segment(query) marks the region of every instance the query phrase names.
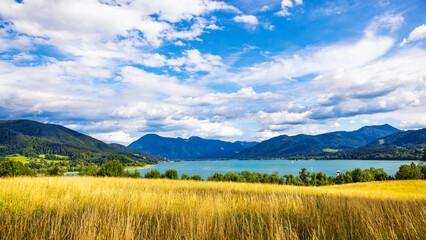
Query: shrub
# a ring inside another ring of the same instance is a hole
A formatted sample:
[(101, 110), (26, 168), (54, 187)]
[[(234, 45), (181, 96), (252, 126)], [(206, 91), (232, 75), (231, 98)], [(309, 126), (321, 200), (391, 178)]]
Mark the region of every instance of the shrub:
[(144, 177), (147, 178), (151, 178), (155, 179), (157, 178), (161, 178), (161, 176), (160, 172), (156, 169), (151, 169), (150, 171), (146, 173)]
[(199, 176), (198, 174), (196, 175), (191, 176), (191, 180), (199, 181), (203, 181), (204, 180), (200, 177), (202, 176)]
[(165, 173), (160, 176), (163, 178), (174, 179), (178, 179), (178, 175), (177, 170), (173, 169), (167, 169)]
[(107, 162), (100, 168), (100, 169), (97, 174), (99, 176), (105, 176), (116, 177), (123, 176), (124, 174), (124, 168), (122, 164), (117, 160), (111, 160)]
[(213, 176), (209, 176), (208, 179), (208, 181), (224, 181), (224, 176), (221, 174), (216, 172)]
[(396, 179), (423, 179), (424, 177), (424, 175), (420, 166), (421, 165), (417, 166), (413, 161), (410, 165), (406, 165), (406, 164), (400, 166), (399, 170), (398, 171), (395, 176)]
[(24, 165), (20, 162), (18, 162), (14, 160), (9, 159), (0, 163), (0, 176), (6, 176), (10, 177), (17, 176), (35, 176), (35, 172), (26, 165)]
[(63, 175), (65, 171), (59, 168), (58, 165), (54, 165), (54, 166), (48, 169), (46, 173), (47, 176), (61, 176)]
[(189, 180), (190, 178), (186, 173), (182, 173), (181, 178), (183, 180)]

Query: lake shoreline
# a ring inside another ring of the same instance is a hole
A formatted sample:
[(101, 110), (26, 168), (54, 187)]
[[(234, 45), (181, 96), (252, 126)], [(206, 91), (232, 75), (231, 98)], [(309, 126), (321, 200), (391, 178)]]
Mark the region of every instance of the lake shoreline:
[(190, 175), (190, 176), (199, 174), (203, 179), (205, 179), (217, 172), (225, 175), (228, 172), (239, 172), (244, 171), (255, 172), (259, 172), (271, 174), (276, 171), (278, 171), (280, 175), (289, 174), (298, 175), (302, 168), (306, 168), (310, 172), (321, 172), (329, 176), (337, 176), (337, 172), (345, 172), (348, 170), (352, 171), (354, 168), (367, 169), (373, 167), (377, 169), (382, 168), (390, 175), (394, 175), (402, 164), (409, 164), (412, 162), (418, 163), (422, 161), (410, 160), (324, 160), (211, 160), (209, 161), (205, 160), (199, 161), (184, 161), (162, 162), (145, 169), (138, 170), (143, 175), (152, 169), (157, 169), (160, 173), (164, 173), (168, 169), (173, 169), (177, 171), (179, 176), (183, 173)]
[(124, 169), (125, 171), (132, 170), (137, 170), (144, 169), (150, 167), (154, 165), (157, 165), (155, 164), (148, 164), (144, 166), (133, 166), (125, 167)]

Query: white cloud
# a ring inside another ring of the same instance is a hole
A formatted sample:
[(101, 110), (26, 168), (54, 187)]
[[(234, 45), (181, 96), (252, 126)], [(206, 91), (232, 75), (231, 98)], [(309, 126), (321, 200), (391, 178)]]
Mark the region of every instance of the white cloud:
[(331, 128), (337, 128), (342, 127), (340, 126), (342, 125), (337, 122), (333, 123), (335, 124), (330, 125)]
[(362, 121), (361, 124), (365, 126), (365, 125), (369, 125), (370, 123), (370, 121), (366, 119)]
[(94, 133), (89, 135), (97, 139), (110, 143), (114, 143), (127, 144), (136, 140), (136, 138), (132, 138), (129, 134), (122, 131), (116, 131), (118, 132), (99, 133)]
[(404, 22), (404, 17), (400, 14), (393, 14), (387, 13), (385, 14), (374, 18), (374, 19), (370, 24), (365, 30), (365, 32), (368, 36), (370, 35), (374, 36), (382, 33), (382, 31), (387, 30), (391, 32), (393, 32), (397, 30), (401, 27)]
[(246, 23), (250, 24), (255, 25), (259, 24), (258, 19), (257, 20), (256, 16), (250, 15), (242, 15), (240, 16), (236, 16), (233, 18), (235, 22), (239, 22)]
[(301, 5), (303, 4), (303, 0), (282, 0), (281, 3), (281, 10), (278, 12), (276, 12), (276, 15), (285, 17), (291, 15), (291, 12), (290, 14), (289, 9), (294, 7), (296, 5)]
[(288, 79), (313, 73), (318, 74), (334, 71), (338, 69), (345, 69), (364, 65), (384, 55), (393, 45), (395, 41), (391, 37), (372, 36), (366, 37), (354, 43), (334, 44), (327, 46), (316, 48), (308, 48), (295, 54), (291, 57), (275, 57), (273, 61), (257, 64), (253, 66), (244, 68), (241, 72), (229, 77), (230, 80), (241, 84), (265, 84), (266, 79), (270, 84), (280, 82), (285, 79)]
[(202, 94), (206, 90), (203, 88), (190, 86), (186, 84), (181, 83), (177, 78), (173, 76), (161, 75), (154, 74), (135, 67), (128, 66), (126, 67), (122, 67), (120, 71), (120, 76), (115, 79), (123, 84), (127, 84), (128, 88), (124, 89), (122, 94), (125, 96), (141, 96), (145, 99), (156, 99), (161, 97), (178, 96), (192, 96)]
[(281, 95), (270, 93), (272, 92), (257, 93), (250, 87), (246, 88), (243, 88), (238, 91), (234, 93), (210, 93), (206, 95), (195, 97), (179, 98), (181, 97), (173, 96), (165, 101), (178, 102), (183, 105), (198, 106), (203, 106), (224, 104), (230, 102), (234, 103), (239, 102), (245, 103), (254, 102), (263, 102), (281, 100), (286, 97)]
[(298, 124), (302, 124), (306, 123), (310, 121), (307, 117), (309, 113), (310, 112), (302, 112), (300, 113), (288, 111), (268, 112), (263, 111), (259, 111), (257, 114), (257, 121), (262, 125), (267, 127), (272, 130), (275, 130), (284, 129), (288, 127), (288, 125), (293, 124), (297, 125)]
[[(400, 51), (393, 56), (374, 63), (359, 67), (352, 68), (345, 70), (341, 69), (329, 74), (321, 75), (314, 79), (312, 84), (317, 89), (318, 97), (318, 103), (324, 107), (318, 107), (316, 112), (312, 113), (318, 118), (323, 117), (340, 117), (363, 114), (372, 114), (380, 112), (391, 112), (403, 108), (420, 106), (426, 97), (426, 70), (422, 67), (426, 62), (426, 50), (412, 49), (405, 51)], [(331, 86), (326, 88), (323, 86)]]
[(426, 38), (426, 24), (424, 24), (416, 28), (410, 33), (408, 38), (404, 38), (403, 42), (399, 45), (401, 46), (403, 46), (405, 45), (409, 42), (415, 41)]
[(265, 12), (271, 9), (270, 8), (268, 5), (264, 5), (261, 9), (260, 11), (263, 12)]
[(215, 24), (211, 24), (207, 26), (206, 29), (217, 30), (222, 30), (223, 28), (224, 27), (220, 27)]
[(267, 130), (264, 130), (260, 132), (258, 132), (259, 137), (260, 138), (255, 140), (262, 141), (273, 138), (274, 137), (276, 137), (283, 134), (283, 133), (271, 131), (272, 130), (265, 129)]
[(426, 126), (426, 121), (424, 117), (425, 114), (421, 114), (423, 115), (422, 117), (424, 118), (416, 120), (412, 120), (406, 121), (407, 120), (401, 121), (401, 122), (398, 126), (398, 128), (405, 129), (414, 129), (425, 128)]
[(195, 49), (191, 50), (186, 50), (183, 57), (167, 60), (167, 64), (171, 66), (175, 66), (179, 67), (184, 66), (185, 70), (189, 72), (200, 72), (198, 71), (212, 72), (212, 73), (221, 68), (225, 66), (222, 62), (222, 57), (210, 54), (203, 54)]
[[(212, 20), (208, 21), (201, 16), (217, 10), (239, 12), (236, 8), (223, 2), (219, 2), (207, 0), (185, 0), (177, 2), (172, 2), (164, 0), (152, 1), (139, 0), (129, 1), (104, 1), (90, 0), (80, 1), (76, 0), (64, 1), (42, 0), (18, 2), (11, 0), (0, 1), (0, 13), (3, 22), (8, 22), (9, 29), (0, 29), (0, 50), (4, 51), (11, 48), (27, 48), (33, 46), (35, 40), (40, 41), (46, 45), (51, 45), (68, 56), (77, 58), (81, 63), (92, 66), (111, 66), (111, 60), (118, 61), (129, 61), (138, 63), (137, 59), (145, 59), (141, 51), (142, 47), (159, 47), (165, 41), (194, 40), (208, 29), (220, 30)], [(175, 23), (181, 21), (189, 21), (189, 27), (176, 27)], [(148, 61), (147, 66), (160, 66), (162, 61), (154, 63)], [(158, 18), (150, 17), (156, 14)]]

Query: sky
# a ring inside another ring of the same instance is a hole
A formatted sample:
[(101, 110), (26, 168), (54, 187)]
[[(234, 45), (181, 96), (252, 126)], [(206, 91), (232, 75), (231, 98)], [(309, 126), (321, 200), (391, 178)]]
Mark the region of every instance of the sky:
[(192, 136), (230, 141), (261, 141), (278, 135), (317, 134), (333, 131), (354, 130), (365, 125), (390, 124), (401, 129), (416, 129), (426, 127), (426, 1), (422, 0), (263, 0), (232, 0), (226, 1), (196, 0), (0, 0), (0, 119), (30, 119), (47, 123), (60, 124), (104, 141), (128, 144), (147, 133), (154, 133), (164, 136), (186, 138)]

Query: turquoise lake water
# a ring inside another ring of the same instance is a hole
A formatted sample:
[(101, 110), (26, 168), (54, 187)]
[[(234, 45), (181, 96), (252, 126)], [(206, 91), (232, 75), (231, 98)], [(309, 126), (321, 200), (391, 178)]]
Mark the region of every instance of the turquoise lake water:
[[(163, 173), (164, 173), (166, 169), (176, 169), (180, 177), (183, 172), (189, 175), (189, 176), (198, 174), (205, 180), (216, 172), (224, 174), (230, 171), (244, 171), (246, 170), (252, 172), (273, 173), (274, 171), (278, 171), (280, 176), (290, 173), (297, 176), (302, 168), (305, 168), (309, 171), (319, 172), (320, 171), (330, 176), (337, 176), (337, 171), (339, 170), (343, 172), (357, 168), (363, 169), (373, 167), (378, 168), (382, 168), (390, 175), (394, 175), (398, 170), (400, 165), (405, 164), (410, 164), (412, 161), (394, 160), (396, 161), (380, 160), (306, 160), (302, 161), (288, 160), (227, 160), (225, 161), (186, 161), (161, 163), (151, 166), (148, 168), (138, 170), (144, 177), (144, 174), (152, 169), (156, 169)], [(417, 165), (419, 161), (414, 161)]]

